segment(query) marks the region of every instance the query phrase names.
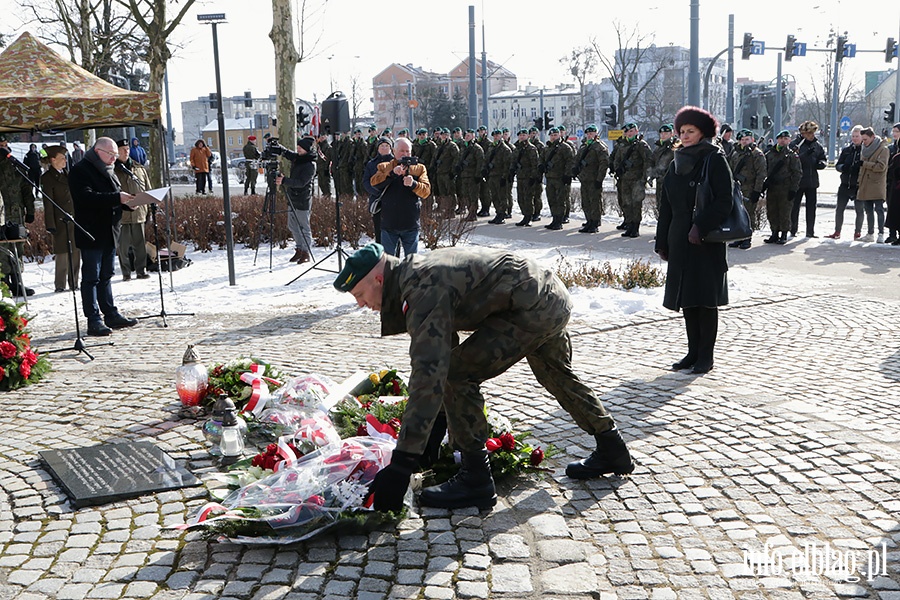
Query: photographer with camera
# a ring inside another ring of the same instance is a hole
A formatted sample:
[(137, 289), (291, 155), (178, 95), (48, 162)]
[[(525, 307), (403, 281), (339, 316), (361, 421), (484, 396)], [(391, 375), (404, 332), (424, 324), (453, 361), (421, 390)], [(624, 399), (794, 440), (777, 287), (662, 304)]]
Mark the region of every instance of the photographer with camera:
[(312, 238), (310, 224), (310, 215), (313, 183), (316, 173), (316, 155), (312, 152), (314, 140), (311, 136), (297, 139), (297, 151), (293, 152), (280, 145), (277, 138), (271, 138), (262, 158), (266, 158), (272, 153), (280, 155), (291, 163), (290, 176), (276, 175), (275, 185), (283, 185), (290, 204), (288, 215), (288, 224), (295, 242), (295, 253), (290, 260), (299, 264), (310, 261), (311, 256)]
[(369, 179), (372, 187), (381, 191), (381, 240), (386, 252), (399, 257), (401, 242), (406, 256), (417, 252), (419, 231), (420, 199), (427, 199), (431, 193), (431, 186), (425, 166), (419, 163), (417, 158), (412, 156), (412, 142), (406, 138), (398, 138), (395, 143), (392, 160), (378, 164), (376, 173)]

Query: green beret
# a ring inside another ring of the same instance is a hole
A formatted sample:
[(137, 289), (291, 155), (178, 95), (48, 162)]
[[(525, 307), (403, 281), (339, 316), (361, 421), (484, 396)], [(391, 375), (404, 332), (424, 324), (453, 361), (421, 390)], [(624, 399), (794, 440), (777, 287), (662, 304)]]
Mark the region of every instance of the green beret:
[(529, 133), (537, 133), (539, 130), (534, 126), (533, 126), (528, 129)]
[(371, 131), (376, 131), (377, 129), (376, 125), (374, 124), (372, 124), (368, 126), (368, 130)]
[(496, 129), (491, 132), (491, 134), (492, 136), (497, 135), (501, 135), (502, 133), (503, 132), (499, 129)]
[(440, 127), (435, 127), (432, 132), (433, 133), (442, 133), (443, 129)]
[(548, 130), (548, 134), (552, 134), (554, 133), (559, 134), (559, 129), (556, 127), (554, 127)]
[(398, 133), (398, 135), (402, 135), (404, 134), (408, 135), (409, 134), (409, 130), (406, 128), (402, 128)]
[(754, 136), (753, 132), (746, 128), (742, 128), (735, 134), (738, 140), (739, 140), (744, 137), (749, 136)]
[(358, 133), (362, 133), (362, 132), (361, 128), (358, 127), (353, 130), (354, 135), (355, 134)]
[(659, 133), (666, 132), (670, 132), (674, 131), (674, 125), (672, 124), (664, 124), (659, 127), (658, 131)]
[(637, 129), (637, 124), (634, 122), (628, 122), (623, 125), (623, 130), (628, 130), (633, 128)]
[(566, 131), (566, 130), (565, 126), (561, 124), (556, 127), (561, 131)]
[(526, 135), (529, 133), (527, 129), (523, 128), (519, 130), (518, 129), (517, 135)]
[(356, 285), (361, 280), (371, 271), (380, 260), (384, 252), (384, 247), (377, 243), (371, 243), (366, 246), (358, 250), (346, 260), (344, 267), (335, 280), (333, 285), (338, 291), (345, 292), (350, 292)]
[(451, 131), (455, 132), (459, 132), (462, 133), (462, 129), (460, 127), (456, 127)]
[(477, 132), (474, 129), (470, 128), (466, 130), (466, 133), (470, 133), (474, 134)]
[(481, 125), (476, 129), (479, 131), (487, 131), (487, 130), (486, 126), (482, 125)]
[(502, 133), (509, 133), (509, 131), (510, 131), (508, 127), (504, 127), (503, 129), (502, 127)]
[(597, 132), (598, 130), (597, 126), (593, 124), (589, 124), (591, 125), (586, 126), (584, 131), (587, 132)]
[(427, 129), (423, 128), (419, 128), (416, 132), (417, 135), (424, 134), (428, 135), (426, 134), (428, 133)]
[(384, 136), (385, 136), (392, 133), (392, 132), (391, 128), (385, 128), (381, 135)]
[(442, 134), (448, 134), (448, 136), (451, 132), (448, 128), (445, 127), (440, 129)]
[(776, 138), (787, 137), (791, 137), (791, 135), (789, 131), (785, 129), (785, 130), (780, 131), (776, 136)]

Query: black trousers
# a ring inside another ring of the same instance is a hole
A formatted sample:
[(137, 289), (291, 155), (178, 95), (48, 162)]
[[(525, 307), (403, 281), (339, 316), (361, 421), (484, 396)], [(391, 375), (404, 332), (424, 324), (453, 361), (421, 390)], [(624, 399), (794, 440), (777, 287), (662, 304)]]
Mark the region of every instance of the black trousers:
[(800, 207), (804, 194), (806, 197), (806, 234), (809, 237), (814, 235), (814, 231), (817, 203), (817, 188), (806, 187), (808, 188), (800, 188), (794, 198), (791, 213), (791, 234), (796, 235), (798, 230)]

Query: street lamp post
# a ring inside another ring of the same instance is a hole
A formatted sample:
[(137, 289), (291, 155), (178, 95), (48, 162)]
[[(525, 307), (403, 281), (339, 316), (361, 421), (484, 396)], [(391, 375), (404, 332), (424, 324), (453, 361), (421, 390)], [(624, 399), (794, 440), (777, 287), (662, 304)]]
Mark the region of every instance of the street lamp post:
[(216, 93), (218, 97), (218, 128), (222, 181), (226, 242), (229, 279), (229, 285), (236, 285), (234, 257), (234, 246), (230, 197), (228, 180), (226, 142), (219, 60), (217, 32), (217, 24), (226, 22), (224, 13), (214, 13), (212, 14), (203, 14), (196, 16), (199, 22), (210, 24), (212, 28), (216, 89)]

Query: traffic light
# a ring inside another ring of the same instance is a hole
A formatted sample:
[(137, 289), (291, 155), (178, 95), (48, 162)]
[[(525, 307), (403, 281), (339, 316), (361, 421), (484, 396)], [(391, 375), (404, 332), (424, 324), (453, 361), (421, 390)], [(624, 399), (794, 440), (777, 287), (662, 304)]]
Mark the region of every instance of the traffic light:
[(218, 95), (215, 93), (210, 93), (209, 95), (209, 99), (210, 109), (218, 109)]
[(897, 44), (894, 38), (890, 37), (892, 38), (888, 38), (885, 51), (885, 62), (889, 63), (892, 62), (893, 58), (897, 56), (898, 49), (897, 48)]
[(604, 121), (608, 126), (610, 128), (614, 128), (618, 125), (617, 112), (617, 105), (612, 104), (608, 106), (610, 107), (604, 109)]
[(250, 109), (253, 105), (252, 99), (252, 95), (250, 91), (245, 91), (244, 96), (244, 106)]
[(794, 48), (796, 40), (795, 35), (788, 35), (785, 47), (785, 61), (791, 61), (794, 54)]
[(759, 125), (759, 119), (758, 115), (752, 115), (750, 118), (750, 128), (753, 129), (757, 129)]
[(549, 111), (544, 111), (544, 129), (550, 130), (551, 126), (551, 122), (554, 120), (553, 119), (550, 115)]
[(884, 115), (884, 120), (890, 123), (895, 122), (896, 111), (895, 102), (889, 102), (889, 109), (884, 111), (885, 117)]
[(303, 106), (298, 107), (297, 120), (297, 124), (298, 128), (306, 127), (310, 122), (310, 117)]
[(542, 128), (544, 128), (543, 118), (539, 117), (536, 117), (533, 119), (534, 125), (539, 131), (544, 129)]
[(764, 129), (768, 129), (772, 127), (773, 123), (773, 121), (771, 117), (767, 115), (763, 116), (763, 127)]
[(843, 36), (838, 36), (837, 41), (835, 59), (836, 62), (840, 63), (844, 57), (846, 51), (845, 47), (847, 40), (847, 38)]
[(742, 59), (747, 60), (751, 57), (752, 49), (753, 35), (750, 33), (745, 33), (743, 38), (742, 49)]

